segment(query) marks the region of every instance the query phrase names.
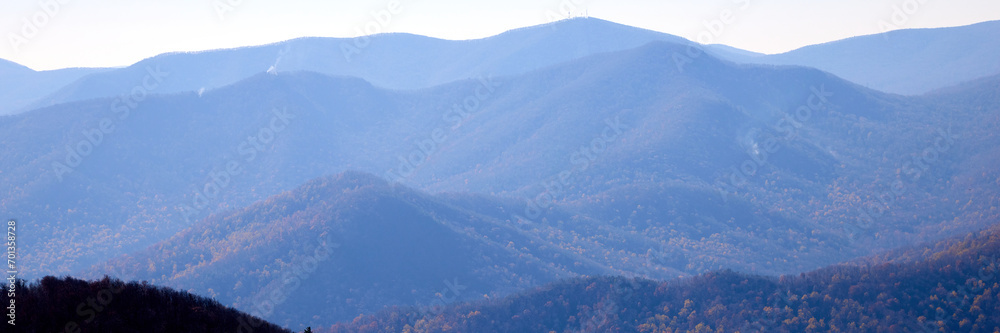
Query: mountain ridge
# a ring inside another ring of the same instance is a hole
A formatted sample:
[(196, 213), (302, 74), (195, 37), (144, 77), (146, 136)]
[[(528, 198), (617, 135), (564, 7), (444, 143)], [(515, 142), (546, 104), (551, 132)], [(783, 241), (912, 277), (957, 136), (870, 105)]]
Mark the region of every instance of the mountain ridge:
[(459, 332), (566, 331), (597, 331), (652, 332), (684, 330), (697, 331), (873, 331), (988, 331), (1000, 322), (996, 309), (1000, 308), (995, 292), (1000, 286), (996, 277), (1000, 269), (1000, 234), (995, 226), (986, 230), (928, 246), (942, 248), (917, 262), (875, 264), (868, 266), (833, 266), (795, 276), (765, 277), (728, 271), (712, 272), (685, 280), (662, 282), (623, 277), (595, 277), (566, 280), (502, 299), (456, 304), (431, 314), (412, 308), (394, 308), (321, 329), (316, 332), (404, 332), (415, 329), (431, 331), (448, 330)]
[[(980, 47), (968, 43), (969, 38), (989, 38), (990, 28), (999, 22), (986, 22), (962, 27), (898, 30), (879, 35), (862, 36), (805, 47), (781, 54), (763, 55), (719, 45), (700, 45), (673, 35), (619, 24), (594, 18), (574, 18), (541, 25), (516, 29), (485, 38), (466, 40), (447, 40), (404, 33), (388, 33), (352, 38), (304, 37), (262, 45), (193, 52), (171, 52), (148, 58), (121, 69), (108, 69), (79, 79), (21, 109), (32, 109), (64, 102), (117, 95), (130, 90), (141, 79), (146, 68), (159, 68), (183, 77), (183, 81), (166, 81), (159, 92), (171, 93), (216, 88), (233, 83), (261, 72), (306, 70), (332, 75), (360, 76), (378, 86), (393, 89), (421, 89), (473, 77), (489, 75), (499, 76), (514, 75), (594, 54), (632, 49), (658, 40), (693, 46), (715, 56), (735, 62), (816, 67), (861, 84), (892, 93), (917, 94), (1000, 72), (1000, 65), (988, 58), (999, 46), (987, 43)], [(872, 63), (867, 57), (843, 55), (858, 47), (852, 44), (866, 41), (883, 58), (898, 58), (902, 53), (897, 50), (911, 48), (888, 45), (911, 35), (929, 35), (933, 42), (964, 43), (964, 47), (940, 47), (944, 51), (919, 53), (922, 63)], [(954, 54), (954, 49), (977, 50), (974, 55)], [(912, 76), (931, 67), (934, 76)], [(926, 61), (935, 61), (944, 66), (926, 67)], [(978, 37), (941, 38), (941, 34)], [(857, 69), (843, 64), (859, 65), (865, 69)], [(407, 54), (409, 58), (399, 59), (398, 54)], [(900, 36), (882, 41), (883, 36)], [(882, 81), (873, 80), (873, 76), (883, 77)]]
[[(474, 209), (391, 184), (373, 175), (356, 172), (346, 172), (338, 175), (316, 179), (301, 186), (245, 208), (212, 215), (191, 228), (135, 254), (122, 257), (93, 268), (91, 272), (112, 271), (155, 283), (210, 295), (224, 303), (284, 325), (304, 325), (320, 315), (327, 322), (350, 319), (362, 313), (376, 311), (387, 305), (410, 305), (480, 298), (487, 293), (495, 297), (539, 283), (577, 275), (581, 272), (610, 272), (606, 268), (561, 266), (560, 254), (570, 253), (531, 245), (531, 249), (507, 248), (496, 239), (496, 234), (513, 234), (513, 225), (504, 226), (485, 216), (477, 216)], [(275, 314), (256, 313), (261, 302), (275, 302)], [(433, 296), (437, 290), (447, 286), (453, 293), (445, 298)], [(284, 291), (284, 296), (275, 299), (267, 292), (275, 289)], [(516, 235), (505, 239), (521, 243), (524, 238)], [(298, 283), (287, 286), (288, 279), (297, 279)], [(136, 269), (138, 262), (149, 269)], [(318, 300), (312, 295), (326, 295)]]
[(988, 21), (957, 27), (908, 29), (896, 30), (879, 34), (860, 36), (808, 46), (780, 54), (744, 59), (752, 63), (798, 65), (816, 68), (834, 73), (850, 81), (892, 93), (915, 95), (1000, 73), (1000, 61), (992, 56), (1000, 53), (1000, 44), (996, 38), (1000, 29), (1000, 21)]

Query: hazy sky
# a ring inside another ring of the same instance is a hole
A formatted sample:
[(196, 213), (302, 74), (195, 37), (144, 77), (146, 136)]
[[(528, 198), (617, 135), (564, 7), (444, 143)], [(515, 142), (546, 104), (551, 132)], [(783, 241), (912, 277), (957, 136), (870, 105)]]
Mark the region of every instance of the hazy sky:
[[(405, 32), (449, 39), (470, 39), (490, 36), (515, 28), (546, 23), (567, 15), (566, 11), (676, 35), (694, 40), (706, 31), (705, 22), (715, 20), (728, 13), (726, 26), (709, 41), (764, 53), (779, 53), (803, 46), (860, 35), (879, 33), (883, 29), (957, 26), (1000, 19), (1000, 1), (994, 0), (617, 0), (507, 0), (503, 1), (405, 0), (382, 1), (246, 0), (5, 0), (0, 15), (0, 32), (4, 37), (0, 58), (17, 62), (38, 70), (88, 66), (93, 67), (124, 66), (157, 54), (175, 51), (191, 51), (262, 44), (306, 36), (352, 37), (365, 33), (365, 26), (376, 27), (383, 32)], [(398, 2), (398, 7), (385, 24), (379, 23), (371, 13), (387, 9), (390, 2)]]

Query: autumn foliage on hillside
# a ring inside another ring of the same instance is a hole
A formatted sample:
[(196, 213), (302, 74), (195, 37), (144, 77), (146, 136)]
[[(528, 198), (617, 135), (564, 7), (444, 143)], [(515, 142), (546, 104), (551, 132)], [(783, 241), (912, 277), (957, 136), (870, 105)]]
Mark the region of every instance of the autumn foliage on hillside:
[(729, 271), (714, 272), (689, 279), (665, 283), (619, 277), (605, 277), (570, 280), (527, 293), (500, 300), (459, 305), (435, 311), (398, 309), (328, 327), (327, 332), (638, 332), (646, 333), (663, 332), (1000, 332), (1000, 228), (952, 240), (912, 251), (926, 259), (913, 262), (882, 261), (863, 265), (839, 265), (796, 276), (776, 278), (746, 275)]

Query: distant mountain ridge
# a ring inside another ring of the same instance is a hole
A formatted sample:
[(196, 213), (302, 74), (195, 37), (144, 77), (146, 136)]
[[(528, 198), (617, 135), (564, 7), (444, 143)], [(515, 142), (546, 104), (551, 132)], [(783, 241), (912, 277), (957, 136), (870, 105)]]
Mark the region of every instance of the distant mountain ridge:
[(418, 89), (481, 76), (503, 76), (521, 74), (540, 68), (598, 53), (624, 50), (638, 47), (653, 41), (687, 42), (679, 37), (590, 18), (577, 18), (534, 27), (513, 30), (493, 37), (464, 41), (452, 41), (402, 33), (381, 34), (356, 38), (302, 38), (261, 46), (188, 53), (169, 53), (149, 58), (125, 68), (85, 77), (50, 96), (35, 107), (52, 105), (52, 101), (65, 102), (118, 95), (127, 92), (140, 82), (149, 68), (157, 68), (170, 74), (172, 78), (156, 89), (155, 93), (173, 93), (218, 88), (267, 71), (279, 72), (309, 71), (338, 76), (352, 76), (364, 79), (377, 86), (392, 89)]
[[(452, 41), (399, 33), (350, 38), (301, 38), (267, 45), (201, 52), (161, 54), (121, 69), (74, 70), (54, 80), (45, 81), (44, 89), (33, 89), (0, 110), (0, 114), (49, 106), (60, 103), (125, 94), (139, 84), (149, 69), (157, 69), (172, 74), (173, 78), (157, 88), (153, 93), (171, 93), (210, 90), (234, 83), (262, 72), (312, 71), (329, 75), (360, 77), (380, 87), (395, 89), (421, 89), (474, 77), (515, 75), (594, 54), (627, 50), (657, 41), (685, 44), (703, 49), (714, 56), (736, 62), (815, 67), (877, 90), (905, 94), (918, 94), (1000, 72), (1000, 63), (992, 56), (1000, 52), (1000, 43), (995, 33), (1000, 22), (987, 22), (964, 27), (902, 30), (809, 46), (779, 55), (762, 55), (721, 45), (699, 45), (676, 36), (627, 26), (592, 18), (575, 18), (543, 25), (518, 29), (495, 36), (476, 40)], [(24, 81), (22, 77), (11, 77), (11, 82)]]
[(79, 79), (91, 74), (106, 72), (114, 69), (92, 68), (73, 68), (45, 71), (36, 71), (16, 63), (0, 59), (0, 102), (0, 116), (20, 112), (41, 101), (44, 97), (49, 95)]
[(1000, 21), (990, 21), (961, 27), (926, 29), (904, 29), (873, 35), (855, 37), (801, 48), (781, 54), (758, 57), (746, 57), (732, 60), (766, 64), (807, 66), (830, 72), (850, 81), (878, 90), (900, 94), (915, 95), (1000, 73)]

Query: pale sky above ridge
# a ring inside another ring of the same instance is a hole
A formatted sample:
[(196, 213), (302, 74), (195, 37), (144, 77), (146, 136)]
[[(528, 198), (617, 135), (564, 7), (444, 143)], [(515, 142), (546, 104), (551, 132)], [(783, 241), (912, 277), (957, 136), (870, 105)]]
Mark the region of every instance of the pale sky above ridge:
[[(724, 29), (712, 35), (707, 41), (762, 53), (780, 53), (804, 46), (897, 29), (959, 26), (1000, 19), (1000, 1), (992, 0), (703, 0), (669, 0), (651, 1), (629, 0), (520, 0), (494, 1), (420, 0), (332, 1), (298, 0), (104, 0), (88, 1), (66, 0), (8, 0), (0, 14), (0, 32), (4, 38), (0, 50), (0, 57), (39, 70), (73, 67), (110, 67), (125, 66), (158, 54), (177, 51), (194, 51), (264, 44), (306, 36), (351, 37), (367, 34), (365, 27), (377, 27), (377, 32), (403, 32), (447, 39), (471, 39), (487, 37), (512, 29), (546, 23), (568, 16), (590, 16), (618, 23), (667, 33), (698, 41), (699, 35), (708, 36), (705, 22), (726, 19)], [(382, 22), (373, 13), (390, 12), (389, 21), (382, 15)]]

